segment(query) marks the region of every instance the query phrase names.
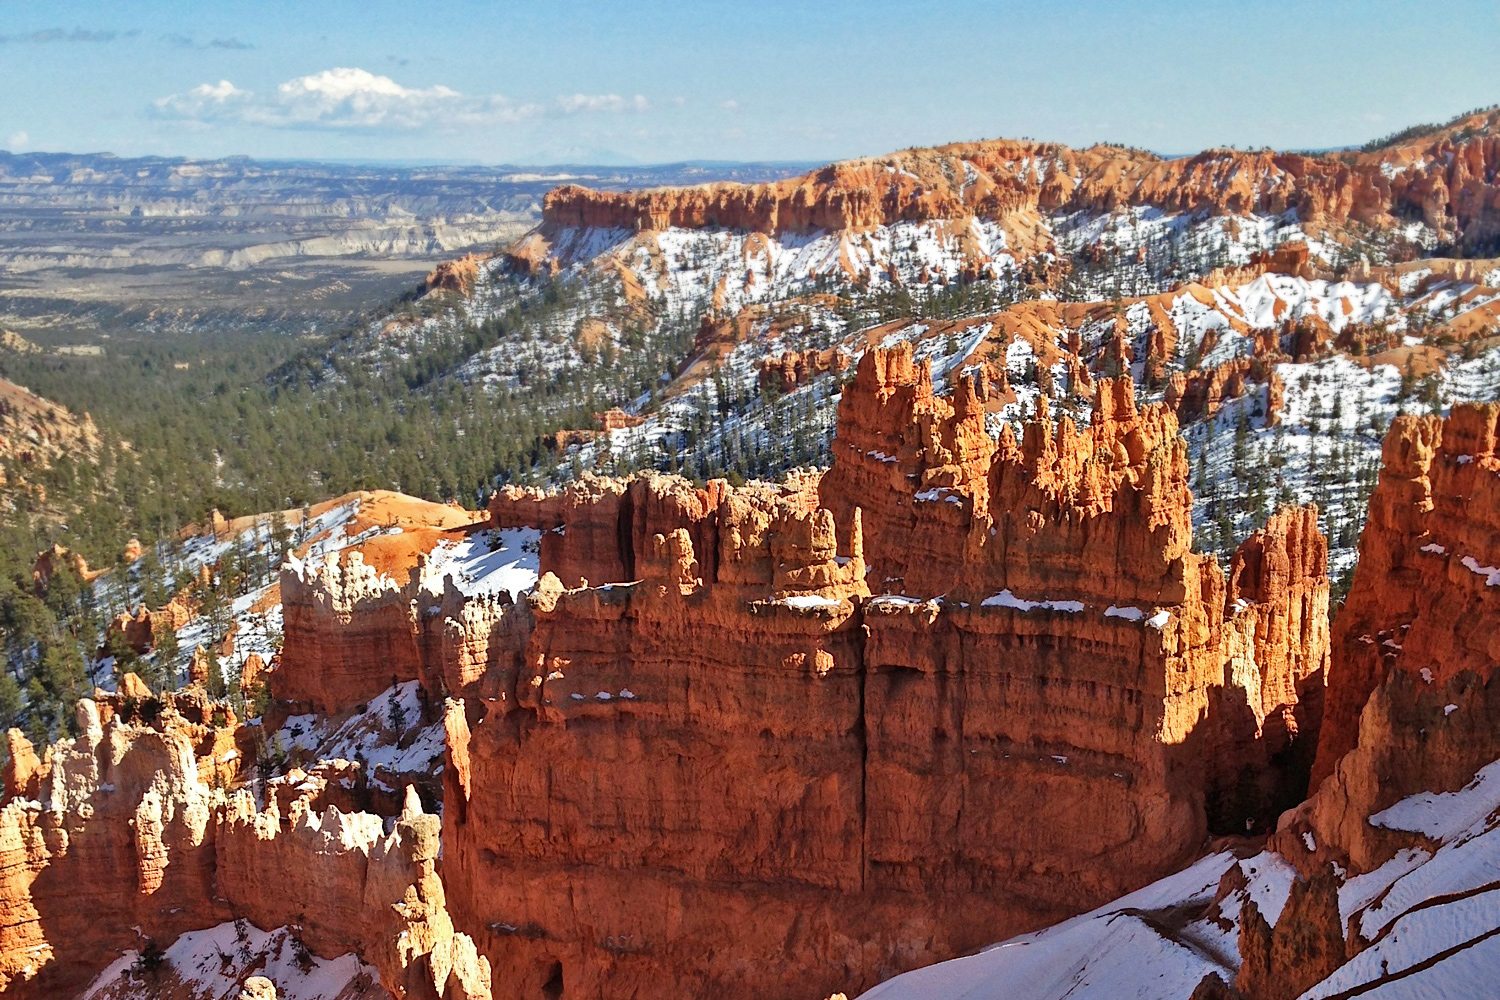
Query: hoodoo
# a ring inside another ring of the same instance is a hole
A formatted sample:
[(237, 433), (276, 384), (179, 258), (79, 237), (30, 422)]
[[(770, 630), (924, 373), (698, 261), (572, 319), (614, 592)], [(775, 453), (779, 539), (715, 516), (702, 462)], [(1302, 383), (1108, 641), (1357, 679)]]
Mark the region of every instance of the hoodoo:
[[(1385, 466), (1374, 495), (1352, 589), (1336, 618), (1327, 692), (1328, 715), (1318, 740), (1318, 783), (1306, 801), (1283, 814), (1264, 849), (1216, 852), (1146, 888), (1041, 932), (886, 982), (869, 994), (871, 1000), (910, 1000), (937, 995), (1105, 1000), (1131, 995), (1239, 1000), (1318, 1000), (1369, 995), (1486, 995), (1495, 969), (1494, 854), (1500, 835), (1500, 700), (1494, 635), (1500, 630), (1500, 587), (1474, 552), (1493, 551), (1497, 540), (1497, 440), (1500, 406), (1455, 406), (1448, 417), (1402, 417), (1385, 436)], [(1277, 577), (1294, 566), (1269, 527), (1255, 547), (1259, 557), (1239, 563), (1238, 579)]]
[[(231, 729), (206, 724), (202, 695), (189, 691), (170, 699), (133, 705), (120, 697), (79, 703), (76, 739), (53, 746), (34, 781), (37, 799), (11, 798), (0, 811), (0, 908), (12, 916), (0, 933), (0, 988), (10, 997), (74, 996), (124, 948), (144, 953), (181, 934), (243, 918), (265, 929), (294, 924), (306, 948), (323, 955), (357, 952), (376, 968), (386, 991), (413, 1000), (488, 1000), (489, 970), (466, 937), (455, 932), (444, 905), (443, 885), (435, 870), (441, 842), (439, 817), (425, 813), (413, 793), (394, 819), (343, 810), (326, 799), (335, 790), (305, 775), (283, 810), (274, 794), (260, 809), (248, 790), (226, 795), (213, 773), (238, 753)], [(121, 714), (150, 710), (151, 725)]]
[(666, 478), (587, 482), (556, 497), (503, 493), (490, 507), (494, 524), (543, 529), (542, 583), (531, 603), (536, 620), (520, 669), (450, 715), (444, 851), (451, 910), (502, 979), (537, 989), (560, 982), (584, 995), (630, 995), (669, 978), (693, 994), (793, 996), (862, 984), (1063, 916), (1144, 883), (1192, 857), (1211, 830), (1240, 832), (1269, 821), (1299, 777), (1274, 763), (1302, 736), (1299, 695), (1326, 670), (1326, 548), (1309, 512), (1286, 512), (1236, 554), (1229, 579), (1212, 559), (1190, 551), (1186, 468), (1173, 414), (1160, 404), (1138, 409), (1127, 382), (1102, 382), (1088, 428), (1033, 420), (1020, 439), (984, 434), (980, 385), (960, 380), (951, 400), (934, 395), (930, 373), (901, 348), (867, 353), (841, 403), (833, 469), (776, 486), (695, 489)]
[[(988, 139), (830, 164), (689, 162), (642, 168), (396, 168), (0, 152), (0, 268), (32, 274), (1, 296), (0, 384), (0, 730), (0, 1000), (932, 1000), (1329, 1000), (1493, 995), (1500, 966), (1500, 256), (1500, 108), (1350, 148), (1306, 153), (1223, 148), (1172, 158), (1121, 145)], [(588, 92), (519, 102), (342, 67), (251, 91), (224, 80), (154, 101), (154, 115), (363, 143), (394, 127), (422, 142), (496, 120), (560, 133), (623, 112), (693, 116), (710, 104)], [(19, 59), (32, 42), (171, 42), (161, 50), (241, 49), (253, 43), (42, 27), (0, 38)], [(189, 255), (217, 291), (186, 304), (150, 265), (153, 239)], [(84, 273), (90, 258), (154, 301), (118, 309)], [(508, 246), (472, 244), (499, 212), (535, 226)], [(381, 312), (354, 303), (388, 275), (412, 285)], [(46, 290), (45, 267), (88, 292), (85, 310)], [(320, 305), (232, 304), (272, 286)], [(85, 229), (87, 253), (46, 236), (69, 217)], [(364, 277), (337, 263), (359, 230)]]

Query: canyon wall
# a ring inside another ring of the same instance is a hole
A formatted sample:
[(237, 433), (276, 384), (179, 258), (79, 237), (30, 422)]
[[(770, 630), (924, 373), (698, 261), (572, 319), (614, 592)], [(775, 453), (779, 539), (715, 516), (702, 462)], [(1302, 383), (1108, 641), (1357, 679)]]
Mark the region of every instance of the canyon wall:
[(1378, 888), (1424, 861), (1448, 873), (1447, 891), (1429, 890), (1420, 896), (1399, 885), (1374, 897), (1376, 906), (1389, 895), (1416, 910), (1452, 914), (1432, 957), (1407, 969), (1381, 967), (1371, 979), (1398, 978), (1468, 949), (1494, 932), (1461, 917), (1463, 908), (1495, 887), (1485, 862), (1456, 865), (1438, 849), (1453, 837), (1443, 823), (1380, 820), (1380, 812), (1413, 795), (1437, 803), (1470, 784), (1500, 753), (1500, 569), (1500, 483), (1500, 405), (1456, 405), (1448, 416), (1399, 416), (1384, 440), (1384, 463), (1360, 544), (1360, 558), (1348, 597), (1334, 620), (1332, 668), (1327, 688), (1327, 712), (1318, 741), (1312, 796), (1282, 817), (1270, 846), (1299, 872), (1280, 917), (1247, 907), (1240, 917), (1241, 967), (1234, 986), (1247, 1000), (1280, 1000), (1297, 996), (1384, 939), (1398, 940), (1378, 922), (1348, 916), (1347, 901), (1369, 895), (1346, 891), (1356, 877)]
[(420, 573), (414, 570), (403, 585), (367, 563), (358, 549), (344, 554), (335, 553), (312, 565), (289, 560), (280, 578), (285, 640), (278, 668), (269, 675), (272, 692), (278, 700), (307, 706), (322, 713), (334, 712), (369, 699), (396, 682), (417, 679), (422, 667), (416, 602)]
[[(16, 918), (0, 944), (0, 961), (18, 992), (71, 987), (118, 950), (192, 929), (243, 916), (262, 926), (293, 924), (318, 953), (358, 952), (395, 996), (482, 998), (492, 979), (519, 997), (660, 995), (662, 982), (690, 995), (811, 996), (864, 985), (1075, 913), (1150, 881), (1198, 854), (1211, 834), (1260, 829), (1299, 795), (1328, 660), (1326, 547), (1311, 509), (1282, 511), (1221, 566), (1192, 548), (1187, 460), (1170, 406), (1137, 406), (1129, 380), (1098, 379), (1088, 423), (1039, 419), (991, 438), (983, 424), (991, 389), (981, 375), (958, 379), (948, 399), (934, 394), (931, 372), (906, 346), (866, 353), (841, 400), (832, 469), (738, 487), (649, 474), (622, 480), (588, 477), (557, 493), (505, 489), (490, 503), (490, 526), (538, 530), (541, 579), (526, 600), (468, 594), (426, 556), (392, 576), (375, 548), (288, 566), (281, 579), (286, 645), (270, 676), (277, 712), (340, 713), (410, 678), (447, 702), (443, 820), (423, 814), (413, 795), (389, 832), (378, 817), (350, 811), (327, 775), (268, 789), (262, 802), (222, 789), (238, 778), (206, 722), (175, 707), (145, 727), (111, 703), (75, 746), (35, 763), (13, 751), (0, 896)], [(114, 744), (154, 782), (69, 778)], [(112, 930), (100, 934), (63, 888), (92, 878)], [(48, 961), (62, 939), (77, 962)]]
[(806, 996), (864, 984), (1081, 910), (1167, 872), (1200, 850), (1208, 833), (1263, 825), (1299, 783), (1275, 765), (1313, 722), (1300, 714), (1304, 691), (1321, 683), (1327, 659), (1325, 547), (1311, 511), (1286, 511), (1237, 552), (1229, 574), (1191, 550), (1187, 470), (1173, 415), (1163, 406), (1137, 408), (1127, 381), (1102, 381), (1089, 427), (1037, 422), (996, 442), (983, 432), (984, 385), (960, 380), (951, 401), (933, 396), (930, 373), (904, 348), (867, 354), (842, 401), (833, 469), (775, 485), (693, 487), (670, 477), (583, 481), (556, 495), (507, 490), (491, 504), (492, 523), (542, 528), (542, 581), (530, 602), (535, 621), (517, 676), (448, 711), (444, 870), (453, 917), (521, 996), (655, 996), (664, 980), (693, 995)]
[(71, 996), (120, 951), (141, 944), (134, 927), (169, 939), (179, 933), (227, 919), (213, 889), (214, 809), (216, 793), (199, 780), (192, 739), (183, 731), (138, 730), (116, 718), (103, 724), (96, 704), (84, 700), (76, 712), (79, 736), (48, 749), (35, 783), (37, 799), (11, 798), (0, 811), (0, 909), (7, 915), (0, 933), (0, 989), (19, 997)]
[(1361, 820), (1408, 794), (1459, 789), (1500, 752), (1500, 489), (1500, 404), (1454, 406), (1449, 416), (1402, 416), (1385, 437), (1383, 472), (1373, 495), (1350, 593), (1333, 626), (1334, 668), (1329, 678), (1326, 713), (1313, 772), (1315, 794), (1302, 809), (1301, 821), (1319, 832), (1329, 854), (1365, 871), (1389, 857), (1404, 840)]
[[(1088, 915), (883, 984), (870, 994), (886, 999), (960, 995), (1055, 1000), (1136, 996), (1259, 1000), (1376, 995), (1486, 996), (1494, 964), (1495, 847), (1499, 833), (1500, 684), (1494, 636), (1500, 628), (1500, 575), (1484, 555), (1498, 544), (1500, 405), (1455, 406), (1448, 417), (1403, 417), (1387, 433), (1385, 474), (1373, 498), (1353, 587), (1334, 624), (1335, 654), (1328, 669), (1330, 716), (1318, 744), (1325, 777), (1307, 800), (1283, 814), (1267, 843), (1226, 840), (1190, 867)], [(1299, 631), (1298, 618), (1326, 618), (1326, 595), (1306, 585), (1308, 545), (1297, 540), (1316, 528), (1310, 512), (1284, 512), (1238, 550), (1227, 579), (1235, 606), (1272, 592), (1292, 596), (1267, 607), (1245, 607), (1235, 618), (1259, 620), (1240, 634), (1279, 635)], [(1263, 689), (1263, 705), (1280, 703), (1286, 695)], [(1268, 712), (1264, 740), (1274, 738)]]

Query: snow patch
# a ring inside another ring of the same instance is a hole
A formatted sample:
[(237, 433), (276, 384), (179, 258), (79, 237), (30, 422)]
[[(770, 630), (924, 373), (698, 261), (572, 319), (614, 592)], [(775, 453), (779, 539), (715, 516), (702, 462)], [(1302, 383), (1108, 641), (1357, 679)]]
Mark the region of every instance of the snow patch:
[(1084, 603), (1074, 600), (1061, 600), (1045, 599), (1032, 601), (1020, 598), (1013, 594), (1008, 588), (981, 601), (981, 607), (1001, 607), (1026, 612), (1038, 609), (1071, 613), (1078, 613), (1084, 610)]

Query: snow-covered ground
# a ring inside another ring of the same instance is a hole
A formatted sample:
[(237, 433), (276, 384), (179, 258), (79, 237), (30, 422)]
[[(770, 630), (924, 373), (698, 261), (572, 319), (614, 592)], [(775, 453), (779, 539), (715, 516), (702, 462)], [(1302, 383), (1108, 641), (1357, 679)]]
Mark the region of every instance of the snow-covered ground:
[(387, 690), (344, 719), (331, 719), (309, 714), (288, 717), (281, 728), (266, 737), (272, 756), (305, 761), (344, 760), (362, 763), (371, 785), (391, 793), (399, 792), (411, 779), (402, 780), (402, 776), (432, 777), (441, 773), (446, 739), (440, 709), (424, 703), (418, 681), (407, 681)]
[(142, 958), (143, 948), (126, 952), (96, 977), (79, 1000), (136, 1000), (143, 997), (190, 997), (194, 1000), (236, 1000), (245, 980), (256, 975), (267, 978), (275, 985), (279, 1000), (369, 1000), (387, 996), (375, 969), (350, 954), (327, 960), (308, 953), (293, 930), (285, 927), (264, 931), (241, 919), (181, 935), (151, 962)]
[(1040, 932), (1012, 939), (978, 953), (911, 972), (880, 985), (863, 995), (868, 1000), (929, 1000), (940, 997), (969, 1000), (1153, 1000), (1189, 996), (1205, 974), (1222, 967), (1210, 949), (1188, 937), (1164, 933), (1162, 918), (1175, 911), (1209, 905), (1221, 878), (1235, 862), (1230, 854), (1215, 854), (1185, 870), (1099, 909)]
[[(280, 649), (282, 633), (282, 606), (278, 599), (277, 566), (262, 584), (232, 599), (227, 620), (233, 623), (234, 640), (231, 651), (219, 659), (227, 689), (236, 690), (244, 663), (252, 653), (259, 655), (267, 664)], [(389, 529), (374, 526), (353, 534), (349, 533), (361, 506), (357, 498), (333, 506), (290, 530), (291, 540), (307, 548), (300, 562), (313, 564), (330, 554), (371, 539)], [(194, 536), (183, 543), (184, 567), (194, 575), (204, 567), (216, 566), (229, 551), (237, 549), (245, 559), (264, 552), (274, 544), (270, 518), (259, 518), (244, 530), (219, 536), (209, 533)], [(206, 615), (198, 615), (177, 631), (179, 672), (185, 672), (195, 649), (215, 641), (215, 625)]]
[[(872, 290), (894, 286), (910, 289), (950, 283), (967, 271), (997, 285), (1015, 288), (1021, 271), (1001, 224), (992, 220), (965, 218), (948, 220), (900, 221), (859, 230), (769, 234), (722, 228), (670, 229), (642, 235), (625, 229), (564, 229), (552, 233), (552, 257), (566, 270), (578, 272), (605, 260), (623, 262), (651, 299), (667, 311), (689, 311), (710, 303), (731, 313), (749, 304), (799, 295), (834, 284)], [(1350, 249), (1309, 238), (1294, 210), (1275, 215), (1170, 214), (1152, 207), (1128, 207), (1110, 212), (1080, 212), (1043, 216), (1039, 221), (1052, 238), (1056, 255), (1084, 263), (1102, 255), (1105, 267), (1077, 267), (1067, 290), (1073, 298), (1102, 298), (1160, 292), (1175, 281), (1201, 276), (1214, 268), (1246, 265), (1259, 252), (1289, 241), (1306, 241), (1314, 259), (1325, 265), (1386, 262), (1388, 247), (1376, 241)], [(1419, 225), (1401, 237), (1417, 246), (1435, 246), (1435, 235)]]
[(430, 553), (424, 577), (440, 594), (442, 578), (449, 578), (462, 593), (470, 597), (507, 591), (514, 600), (534, 588), (539, 576), (540, 531), (528, 528), (478, 530), (455, 543), (442, 543)]

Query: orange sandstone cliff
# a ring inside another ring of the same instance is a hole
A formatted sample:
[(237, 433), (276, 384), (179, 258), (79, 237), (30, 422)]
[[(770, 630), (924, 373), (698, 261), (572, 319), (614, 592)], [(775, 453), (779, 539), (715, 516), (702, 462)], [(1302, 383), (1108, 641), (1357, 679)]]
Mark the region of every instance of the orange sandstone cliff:
[[(935, 395), (930, 371), (905, 346), (867, 353), (842, 398), (832, 469), (734, 488), (657, 475), (583, 480), (558, 493), (506, 489), (490, 505), (491, 526), (539, 532), (541, 581), (525, 600), (465, 594), (422, 549), (397, 560), (381, 546), (410, 546), (403, 533), (283, 571), (285, 647), (269, 677), (278, 709), (339, 713), (406, 679), (447, 700), (442, 830), (411, 793), (394, 826), (351, 808), (333, 764), (267, 788), (262, 801), (231, 789), (239, 777), (196, 702), (175, 700), (147, 725), (86, 705), (79, 739), (37, 759), (14, 739), (0, 834), (9, 845), (0, 898), (15, 918), (0, 939), (0, 970), (19, 997), (75, 988), (123, 948), (210, 925), (241, 915), (264, 927), (296, 922), (318, 954), (359, 953), (394, 996), (480, 998), (490, 989), (555, 996), (660, 995), (662, 982), (690, 995), (804, 996), (864, 985), (1080, 911), (1165, 874), (1202, 851), (1210, 835), (1260, 829), (1299, 795), (1328, 661), (1326, 547), (1312, 510), (1285, 510), (1236, 551), (1227, 568), (1192, 550), (1186, 456), (1170, 406), (1137, 404), (1128, 380), (1098, 379), (1087, 425), (1035, 419), (1020, 432), (985, 433), (986, 381), (961, 377), (948, 398)], [(87, 882), (99, 902), (66, 889)]]
[(1318, 791), (1303, 808), (1306, 820), (1323, 833), (1324, 841), (1365, 871), (1390, 855), (1401, 841), (1361, 820), (1407, 794), (1458, 789), (1500, 752), (1500, 565), (1500, 404), (1455, 406), (1449, 416), (1399, 417), (1385, 439), (1383, 467), (1360, 544), (1360, 559), (1347, 601), (1335, 621), (1326, 715), (1312, 776)]
[(510, 490), (491, 503), (492, 522), (543, 529), (542, 580), (530, 603), (535, 620), (517, 673), (448, 711), (444, 871), (450, 909), (504, 982), (557, 995), (654, 995), (665, 980), (694, 995), (802, 996), (865, 984), (1081, 910), (1162, 874), (1200, 850), (1209, 832), (1253, 828), (1301, 792), (1295, 769), (1274, 766), (1308, 738), (1302, 695), (1321, 683), (1327, 662), (1325, 546), (1310, 511), (1286, 511), (1239, 551), (1228, 573), (1191, 550), (1186, 465), (1173, 416), (1164, 406), (1137, 408), (1127, 382), (1102, 382), (1089, 428), (1036, 423), (997, 442), (982, 431), (982, 385), (960, 381), (951, 401), (934, 397), (929, 373), (905, 349), (867, 354), (842, 402), (833, 470), (772, 485), (694, 487), (667, 477), (585, 481), (556, 495)]
[[(1246, 839), (1218, 841), (1218, 852), (1136, 894), (1074, 920), (884, 984), (871, 994), (886, 1000), (949, 995), (1035, 998), (1153, 996), (1198, 1000), (1283, 1000), (1374, 995), (1488, 996), (1493, 966), (1496, 810), (1495, 778), (1500, 769), (1500, 692), (1494, 636), (1500, 627), (1500, 574), (1478, 554), (1495, 550), (1500, 405), (1457, 405), (1448, 417), (1403, 417), (1387, 434), (1386, 465), (1361, 542), (1362, 560), (1346, 605), (1336, 616), (1328, 688), (1329, 716), (1318, 742), (1321, 782), (1306, 801), (1284, 813), (1265, 846)], [(1294, 594), (1293, 599), (1239, 610), (1260, 619), (1252, 631), (1270, 637), (1295, 630), (1298, 615), (1325, 617), (1317, 592), (1303, 581), (1310, 521), (1294, 512), (1280, 515), (1239, 550), (1228, 577), (1236, 607), (1258, 593)], [(1262, 689), (1264, 705), (1285, 697)]]
[[(1273, 927), (1257, 911), (1241, 915), (1240, 948), (1244, 961), (1234, 985), (1249, 1000), (1292, 998), (1385, 937), (1340, 913), (1340, 883), (1362, 876), (1381, 885), (1377, 872), (1399, 856), (1424, 862), (1436, 848), (1430, 835), (1376, 820), (1381, 811), (1410, 796), (1440, 797), (1468, 786), (1479, 770), (1500, 757), (1500, 573), (1484, 555), (1500, 549), (1500, 405), (1456, 405), (1449, 416), (1399, 417), (1386, 436), (1383, 467), (1360, 544), (1361, 556), (1347, 600), (1335, 619), (1326, 715), (1318, 743), (1313, 795), (1282, 818), (1271, 845), (1300, 872), (1286, 907)], [(1415, 909), (1463, 906), (1494, 888), (1481, 867), (1462, 876), (1480, 887), (1415, 901)], [(1476, 945), (1460, 918), (1445, 932), (1449, 946), (1417, 969)], [(1411, 971), (1390, 969), (1393, 980)]]

